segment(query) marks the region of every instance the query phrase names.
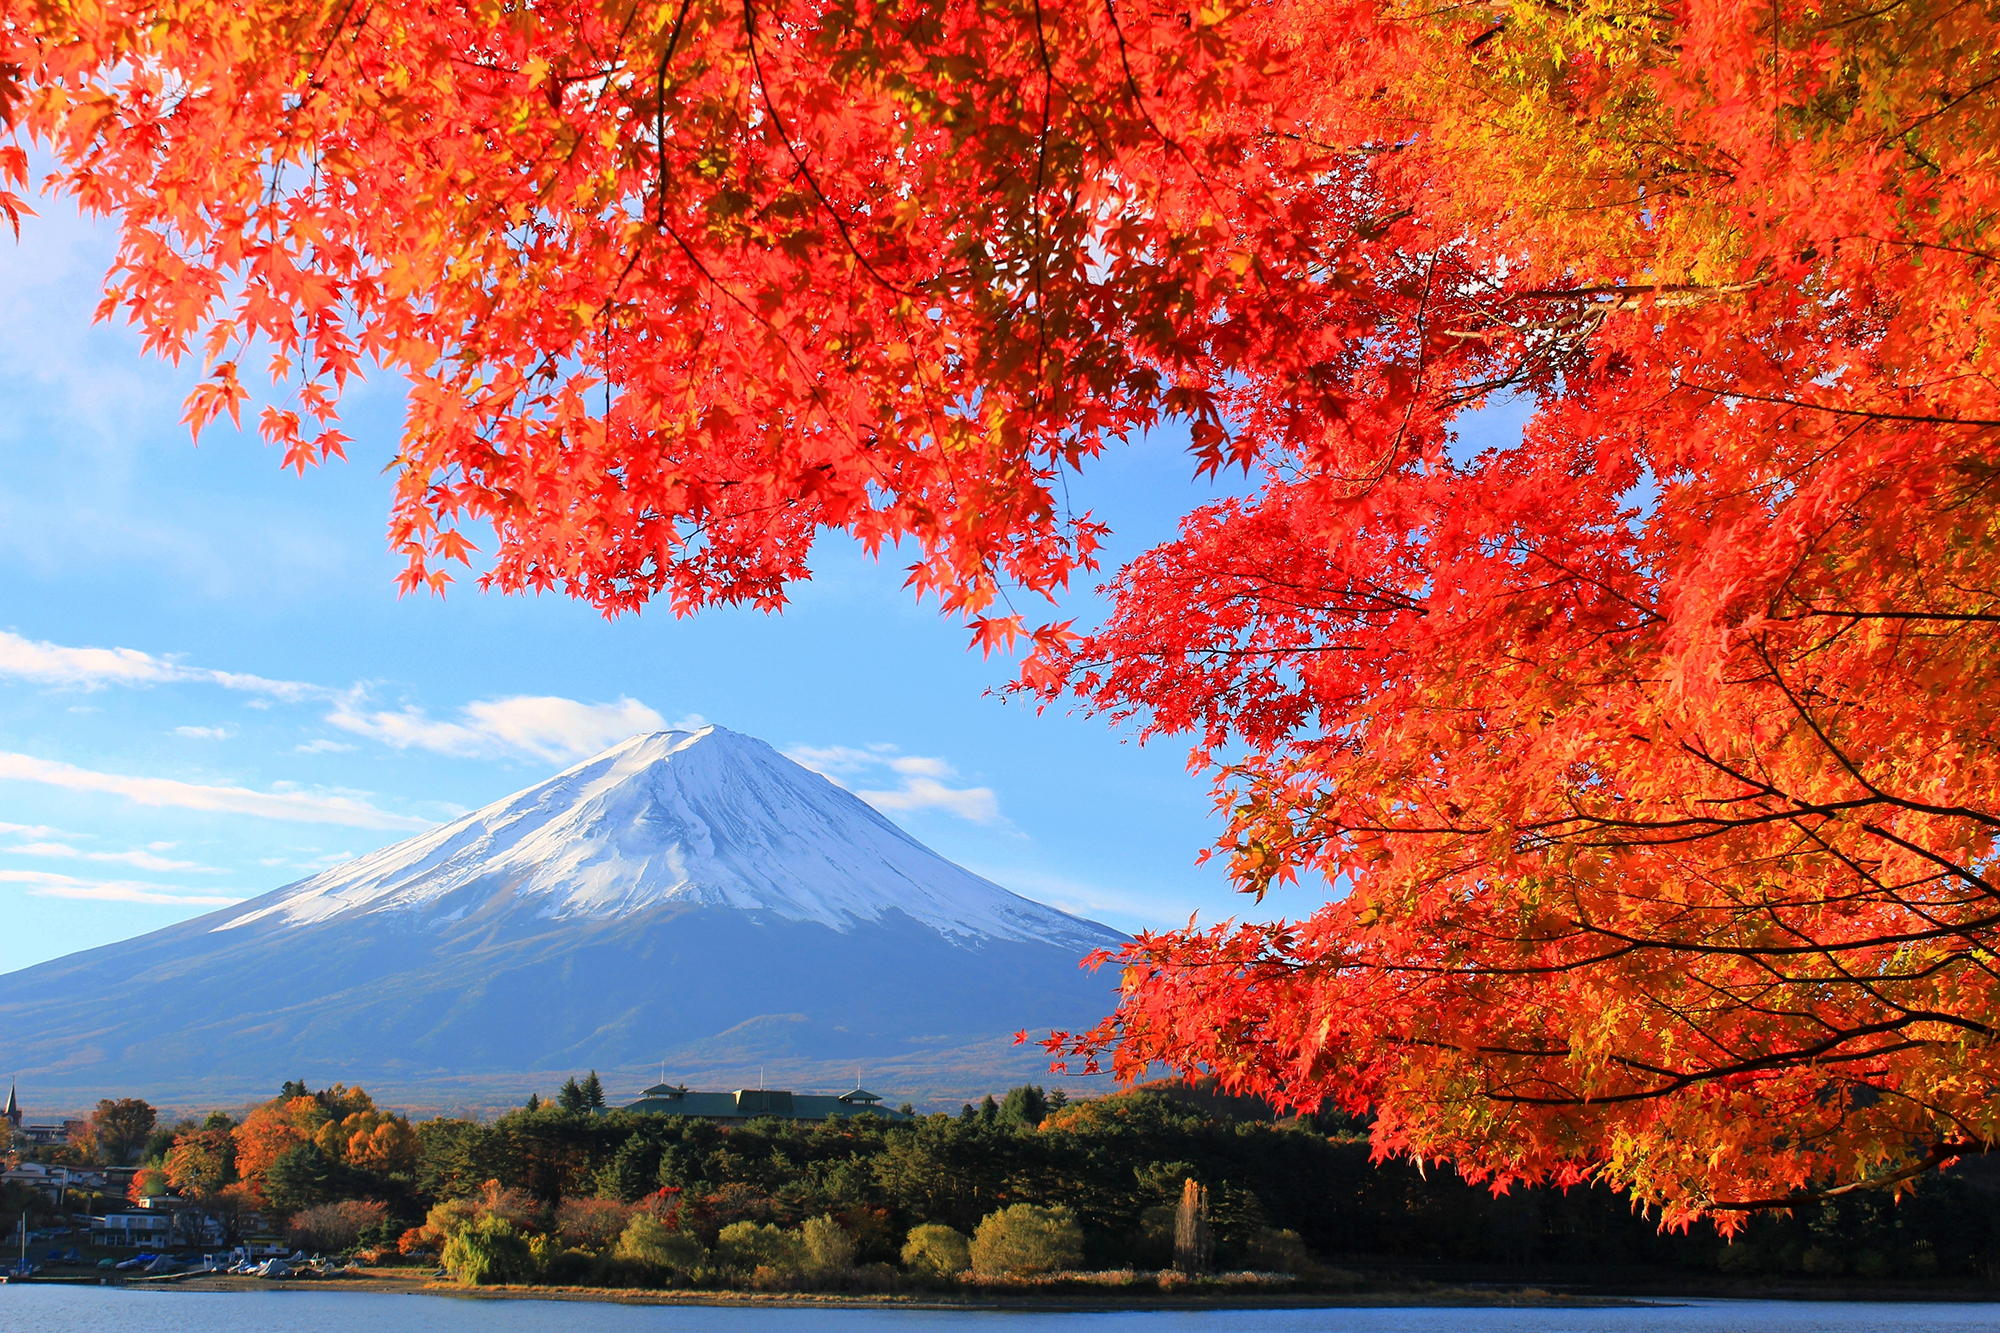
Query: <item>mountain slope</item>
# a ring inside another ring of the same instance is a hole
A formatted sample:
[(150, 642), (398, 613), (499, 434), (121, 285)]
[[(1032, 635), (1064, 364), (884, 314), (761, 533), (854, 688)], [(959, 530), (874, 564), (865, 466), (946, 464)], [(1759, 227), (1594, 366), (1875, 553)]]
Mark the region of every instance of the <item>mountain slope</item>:
[(410, 1096), (525, 1094), (541, 1074), (582, 1069), (671, 1071), (692, 1081), (875, 1068), (904, 1096), (953, 1096), (1035, 1070), (1035, 1059), (1006, 1047), (1008, 1031), (1094, 1021), (1114, 1004), (1113, 977), (1079, 971), (1079, 957), (1123, 938), (1107, 928), (1017, 896), (937, 856), (848, 792), (748, 736), (709, 728), (643, 736), (432, 831), (261, 897), (160, 931), (0, 976), (0, 1025), (25, 1080), (77, 1096), (115, 1091), (193, 1100), (256, 1094), (285, 1078), (340, 1079)]

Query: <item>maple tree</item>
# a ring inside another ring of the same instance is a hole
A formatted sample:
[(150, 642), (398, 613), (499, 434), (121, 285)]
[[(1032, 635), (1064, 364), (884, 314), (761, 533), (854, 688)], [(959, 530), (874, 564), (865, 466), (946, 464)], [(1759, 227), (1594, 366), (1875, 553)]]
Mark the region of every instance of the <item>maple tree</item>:
[[(1102, 1029), (1053, 1041), (1071, 1057), (1213, 1069), (1230, 1088), (1371, 1112), (1379, 1151), (1447, 1159), (1477, 1179), (1607, 1179), (1679, 1223), (1844, 1188), (1889, 1185), (1995, 1139), (1994, 667), (1999, 404), (1992, 381), (2000, 18), (1936, 1), (1429, 6), (1363, 2), (1045, 7), (1031, 0), (378, 4), (0, 0), (0, 118), (54, 155), (53, 186), (123, 226), (104, 311), (137, 319), (152, 349), (211, 367), (188, 407), (195, 430), (248, 401), (245, 366), (261, 357), (277, 385), (258, 426), (296, 468), (343, 453), (338, 394), (370, 363), (410, 381), (391, 530), (411, 587), (440, 587), (487, 542), (487, 587), (568, 589), (607, 610), (782, 602), (824, 527), (914, 547), (910, 579), (995, 649), (1027, 639), (1020, 688), (1194, 738), (1230, 821), (1223, 851), (1244, 889), (1340, 886), (1300, 919), (1146, 935), (1126, 951), (1124, 1003)], [(1258, 494), (1206, 507), (1111, 581), (1111, 616), (1091, 633), (1016, 608), (1095, 568), (1105, 529), (1064, 488), (1106, 445), (1170, 420), (1186, 423), (1198, 468), (1245, 467)], [(1454, 433), (1469, 412), (1512, 398), (1528, 405), (1519, 443), (1475, 451)], [(0, 148), (0, 188), (26, 184), (27, 156)]]

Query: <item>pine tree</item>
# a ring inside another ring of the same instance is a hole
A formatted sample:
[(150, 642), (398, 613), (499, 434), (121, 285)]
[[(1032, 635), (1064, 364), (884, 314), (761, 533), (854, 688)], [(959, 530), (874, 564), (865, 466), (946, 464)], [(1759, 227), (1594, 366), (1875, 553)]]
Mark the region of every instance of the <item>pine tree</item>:
[(532, 1092), (525, 1105), (525, 1109), (530, 1112), (538, 1111), (541, 1107), (541, 1102), (538, 1094)]
[(289, 1080), (282, 1085), (280, 1097), (285, 1100), (312, 1095), (305, 1082), (299, 1080)]
[(568, 1112), (582, 1112), (588, 1109), (588, 1100), (584, 1090), (572, 1075), (560, 1089), (557, 1100), (560, 1108)]
[(587, 1110), (600, 1111), (606, 1109), (606, 1099), (598, 1074), (592, 1069), (580, 1088)]
[(1004, 1123), (1038, 1126), (1048, 1113), (1049, 1105), (1041, 1087), (1034, 1085), (1022, 1085), (1011, 1089), (999, 1106), (998, 1119)]

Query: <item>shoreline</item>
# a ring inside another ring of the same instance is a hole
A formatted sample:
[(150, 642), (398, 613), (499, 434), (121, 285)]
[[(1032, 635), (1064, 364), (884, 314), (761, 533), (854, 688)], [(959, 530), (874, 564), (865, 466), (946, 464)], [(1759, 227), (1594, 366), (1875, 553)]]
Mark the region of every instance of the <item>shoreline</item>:
[[(377, 1270), (359, 1278), (292, 1280), (220, 1275), (140, 1282), (106, 1281), (102, 1285), (134, 1290), (234, 1293), (257, 1291), (319, 1291), (387, 1295), (415, 1295), (458, 1300), (528, 1300), (654, 1306), (991, 1312), (1012, 1311), (1061, 1313), (1339, 1308), (1592, 1309), (1672, 1307), (1699, 1300), (1725, 1300), (1876, 1304), (1975, 1304), (2000, 1302), (2000, 1293), (1962, 1290), (1891, 1291), (1809, 1290), (1783, 1286), (1756, 1292), (1683, 1289), (1671, 1291), (1554, 1290), (1533, 1284), (1499, 1287), (1430, 1284), (1357, 1290), (1204, 1292), (1111, 1290), (873, 1293), (642, 1289), (518, 1284), (472, 1287), (426, 1276), (401, 1277)], [(94, 1285), (58, 1279), (48, 1285)]]
[(137, 1281), (70, 1279), (30, 1279), (28, 1283), (168, 1292), (241, 1293), (259, 1291), (314, 1291), (387, 1295), (416, 1295), (459, 1300), (532, 1300), (655, 1306), (910, 1310), (982, 1312), (1008, 1311), (1085, 1312), (1151, 1310), (1363, 1308), (1641, 1308), (1680, 1304), (1674, 1297), (1565, 1293), (1532, 1286), (1507, 1291), (1443, 1285), (1369, 1290), (1190, 1292), (1080, 1288), (1072, 1291), (999, 1290), (992, 1292), (813, 1292), (649, 1289), (515, 1284), (472, 1287), (426, 1276), (391, 1276), (378, 1270), (361, 1277), (299, 1280), (217, 1274)]

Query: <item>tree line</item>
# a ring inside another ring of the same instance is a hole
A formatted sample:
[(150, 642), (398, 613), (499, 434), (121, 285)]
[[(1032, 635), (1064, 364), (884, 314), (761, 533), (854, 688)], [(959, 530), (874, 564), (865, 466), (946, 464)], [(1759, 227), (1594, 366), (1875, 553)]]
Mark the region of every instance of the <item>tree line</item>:
[(1900, 1203), (1865, 1194), (1755, 1221), (1731, 1243), (1707, 1232), (1668, 1233), (1605, 1187), (1518, 1189), (1499, 1197), (1443, 1170), (1374, 1161), (1362, 1126), (1337, 1116), (1275, 1119), (1255, 1105), (1168, 1085), (1071, 1103), (1032, 1085), (960, 1110), (901, 1122), (870, 1114), (812, 1123), (768, 1118), (737, 1124), (592, 1108), (587, 1079), (489, 1121), (446, 1115), (418, 1121), (378, 1108), (365, 1090), (291, 1083), (238, 1120), (223, 1112), (159, 1126), (143, 1101), (106, 1101), (68, 1146), (38, 1150), (45, 1159), (140, 1159), (131, 1195), (170, 1195), (219, 1217), (235, 1239), (259, 1221), (300, 1244), (384, 1263), (439, 1263), (466, 1280), (736, 1285), (804, 1280), (936, 1280), (972, 1268), (1160, 1269), (1181, 1266), (1304, 1273), (1398, 1265), (1647, 1265), (1718, 1278), (1784, 1275), (1977, 1282), (2000, 1278), (2000, 1197), (1963, 1171), (1930, 1178)]

